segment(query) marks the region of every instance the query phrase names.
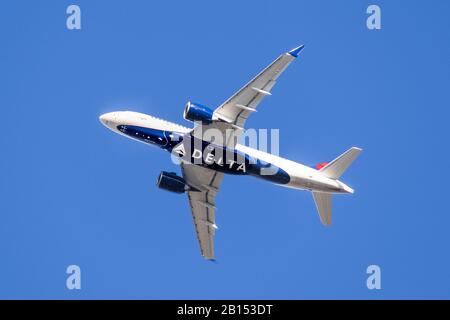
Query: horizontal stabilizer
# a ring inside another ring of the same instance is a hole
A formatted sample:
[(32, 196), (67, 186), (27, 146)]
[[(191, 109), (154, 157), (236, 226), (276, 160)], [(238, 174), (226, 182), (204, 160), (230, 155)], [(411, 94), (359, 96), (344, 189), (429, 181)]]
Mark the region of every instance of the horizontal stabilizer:
[(313, 192), (313, 196), (319, 215), (321, 221), (323, 225), (327, 226), (331, 225), (331, 213), (332, 205), (331, 200), (332, 194), (319, 192)]
[(358, 156), (361, 153), (362, 149), (355, 147), (353, 147), (329, 163), (320, 170), (321, 173), (329, 178), (338, 179), (345, 171), (349, 166)]

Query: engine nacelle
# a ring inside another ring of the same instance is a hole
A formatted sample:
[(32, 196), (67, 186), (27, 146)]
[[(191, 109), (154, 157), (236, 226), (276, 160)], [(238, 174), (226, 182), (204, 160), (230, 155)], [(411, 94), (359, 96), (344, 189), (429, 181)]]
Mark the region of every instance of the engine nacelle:
[(200, 121), (203, 123), (210, 123), (214, 120), (214, 112), (210, 109), (202, 105), (194, 103), (189, 101), (186, 105), (184, 111), (183, 115), (184, 119), (192, 121)]
[(159, 176), (157, 182), (157, 186), (162, 189), (172, 192), (177, 193), (183, 193), (187, 190), (189, 189), (189, 188), (184, 179), (176, 174), (177, 173), (162, 171)]

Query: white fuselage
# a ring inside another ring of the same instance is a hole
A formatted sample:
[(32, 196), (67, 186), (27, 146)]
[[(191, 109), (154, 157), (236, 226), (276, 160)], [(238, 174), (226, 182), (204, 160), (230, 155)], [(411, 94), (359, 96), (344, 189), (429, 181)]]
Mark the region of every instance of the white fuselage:
[[(155, 144), (164, 148), (169, 142), (172, 133), (176, 133), (181, 135), (188, 134), (192, 129), (187, 128), (152, 116), (135, 112), (124, 111), (122, 112), (113, 112), (102, 115), (100, 119), (103, 124), (113, 131), (132, 139), (149, 144)], [(237, 144), (234, 149), (241, 153), (273, 165), (281, 170), (289, 176), (288, 182), (278, 183), (272, 179), (266, 179), (279, 185), (291, 188), (332, 193), (353, 193), (353, 190), (345, 184), (338, 180), (329, 178), (324, 175), (318, 170), (284, 158), (265, 152), (239, 144)], [(272, 173), (268, 170), (261, 170), (259, 177), (265, 179), (265, 174), (269, 177)], [(130, 127), (134, 131), (128, 131)]]

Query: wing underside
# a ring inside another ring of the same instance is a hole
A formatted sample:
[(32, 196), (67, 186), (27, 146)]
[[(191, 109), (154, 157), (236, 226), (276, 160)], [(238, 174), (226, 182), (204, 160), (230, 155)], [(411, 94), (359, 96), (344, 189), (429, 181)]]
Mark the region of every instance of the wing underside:
[(215, 213), (216, 209), (215, 202), (215, 198), (221, 182), (223, 178), (223, 173), (218, 172), (191, 164), (183, 163), (182, 168), (183, 175), (186, 182), (195, 188), (200, 191), (188, 191), (187, 194), (192, 213), (193, 220), (202, 256), (207, 259), (214, 260), (214, 238), (217, 227), (215, 223)]
[[(243, 132), (246, 120), (252, 113), (256, 112), (259, 104), (265, 96), (271, 95), (271, 90), (275, 84), (278, 78), (298, 55), (304, 46), (300, 46), (288, 52), (281, 55), (264, 69), (255, 77), (218, 107), (213, 114), (221, 121), (216, 121), (210, 124), (202, 126), (202, 132), (210, 128), (217, 129), (221, 131), (226, 140), (224, 144), (229, 147), (234, 147), (239, 137)], [(233, 131), (234, 135), (227, 134), (226, 130)], [(196, 130), (194, 129), (194, 135), (196, 135)]]

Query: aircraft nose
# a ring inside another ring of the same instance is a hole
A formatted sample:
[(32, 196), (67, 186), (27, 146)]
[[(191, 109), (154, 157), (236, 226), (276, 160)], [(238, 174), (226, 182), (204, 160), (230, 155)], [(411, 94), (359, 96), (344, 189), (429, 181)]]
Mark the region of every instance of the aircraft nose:
[(110, 127), (115, 121), (115, 113), (111, 112), (112, 113), (108, 113), (102, 114), (99, 118), (100, 122), (104, 125), (108, 127)]

